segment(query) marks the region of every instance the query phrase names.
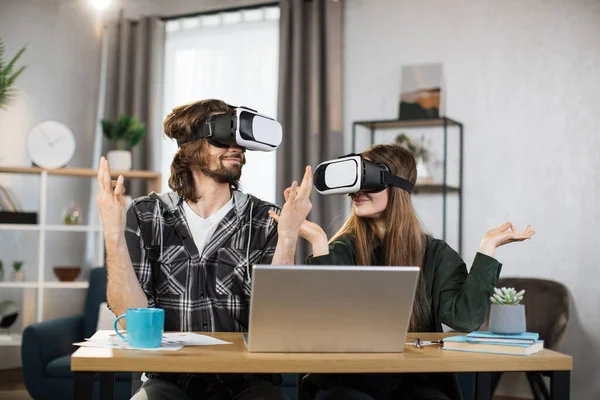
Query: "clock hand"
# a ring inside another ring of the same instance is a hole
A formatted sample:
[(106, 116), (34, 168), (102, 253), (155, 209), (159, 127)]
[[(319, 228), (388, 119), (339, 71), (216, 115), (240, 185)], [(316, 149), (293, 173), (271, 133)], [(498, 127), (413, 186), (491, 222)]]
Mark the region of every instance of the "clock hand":
[(47, 135), (45, 131), (41, 128), (39, 128), (43, 135), (46, 141), (51, 148), (53, 146), (53, 142), (52, 142), (49, 140)]
[(59, 138), (51, 142), (50, 145), (51, 147), (56, 143), (64, 139), (62, 138), (64, 137), (59, 137)]

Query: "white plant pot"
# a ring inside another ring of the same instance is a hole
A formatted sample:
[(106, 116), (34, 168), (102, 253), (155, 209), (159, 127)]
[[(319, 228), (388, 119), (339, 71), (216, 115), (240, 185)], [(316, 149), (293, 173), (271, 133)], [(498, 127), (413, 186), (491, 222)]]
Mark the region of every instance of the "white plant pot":
[(109, 163), (110, 170), (121, 171), (130, 171), (132, 167), (132, 155), (130, 151), (124, 150), (112, 150), (107, 153), (107, 159)]
[(489, 322), (489, 330), (494, 333), (503, 334), (518, 334), (526, 332), (526, 324), (525, 305), (500, 305), (492, 304), (491, 307)]
[(22, 282), (25, 280), (24, 277), (24, 271), (20, 270), (22, 271), (13, 271), (13, 281), (16, 282)]

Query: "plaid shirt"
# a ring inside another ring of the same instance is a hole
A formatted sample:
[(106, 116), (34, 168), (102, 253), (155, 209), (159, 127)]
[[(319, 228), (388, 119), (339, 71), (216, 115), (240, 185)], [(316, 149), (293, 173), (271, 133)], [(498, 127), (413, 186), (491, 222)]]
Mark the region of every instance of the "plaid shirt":
[[(250, 267), (254, 264), (271, 264), (277, 241), (277, 230), (273, 220), (268, 214), (268, 210), (281, 211), (277, 206), (241, 192), (233, 191), (234, 206), (219, 223), (215, 231), (207, 241), (203, 253), (199, 253), (188, 226), (179, 196), (173, 192), (159, 195), (155, 193), (136, 199), (127, 210), (126, 240), (133, 267), (148, 300), (148, 307), (157, 307), (165, 310), (165, 331), (244, 332), (248, 330), (251, 281)], [(190, 389), (194, 380), (268, 379), (279, 385), (281, 379), (279, 375), (227, 375), (149, 374), (150, 377), (168, 379), (177, 383), (185, 390)]]

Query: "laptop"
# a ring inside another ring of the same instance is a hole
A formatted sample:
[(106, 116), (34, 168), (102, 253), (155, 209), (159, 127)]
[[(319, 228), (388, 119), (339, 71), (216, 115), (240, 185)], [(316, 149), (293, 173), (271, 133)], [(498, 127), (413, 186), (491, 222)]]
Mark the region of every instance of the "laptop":
[(244, 337), (248, 352), (403, 352), (419, 273), (419, 267), (339, 266), (287, 266), (255, 265), (253, 269), (249, 323), (249, 331)]

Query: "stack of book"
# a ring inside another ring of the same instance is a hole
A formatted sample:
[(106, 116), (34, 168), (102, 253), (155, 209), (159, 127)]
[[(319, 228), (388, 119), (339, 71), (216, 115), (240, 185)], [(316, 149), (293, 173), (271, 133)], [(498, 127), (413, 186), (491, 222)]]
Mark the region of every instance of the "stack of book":
[(16, 212), (20, 211), (20, 207), (15, 198), (8, 188), (6, 188), (0, 185), (0, 211)]
[(446, 350), (502, 354), (517, 355), (531, 355), (544, 349), (544, 342), (539, 339), (539, 334), (527, 332), (519, 334), (496, 334), (491, 332), (481, 331), (476, 331), (464, 336), (454, 336), (448, 337), (443, 340), (443, 348)]
[(0, 224), (37, 224), (37, 213), (23, 212), (13, 193), (7, 188), (0, 185)]

